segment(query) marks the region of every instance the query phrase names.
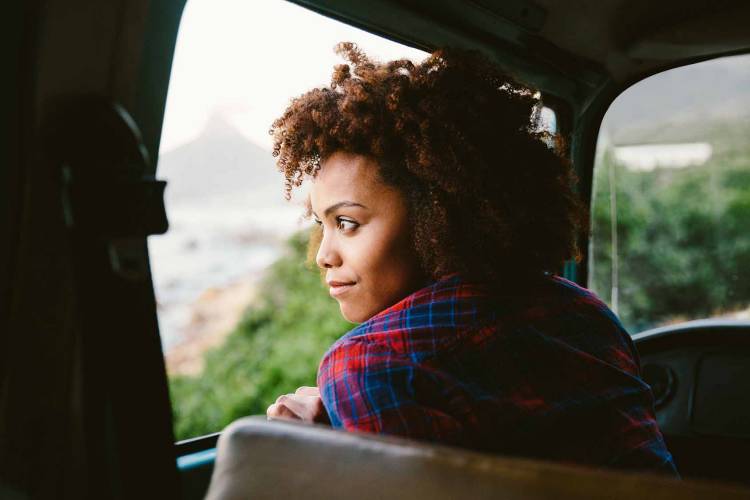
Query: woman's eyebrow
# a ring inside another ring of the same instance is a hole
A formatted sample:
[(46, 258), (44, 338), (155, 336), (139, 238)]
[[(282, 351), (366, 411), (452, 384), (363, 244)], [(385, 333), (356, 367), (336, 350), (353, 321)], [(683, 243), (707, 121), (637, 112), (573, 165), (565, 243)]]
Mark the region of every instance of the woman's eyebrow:
[(367, 208), (367, 207), (359, 203), (354, 202), (350, 201), (342, 201), (328, 207), (324, 212), (324, 216), (326, 217), (332, 212), (342, 207), (355, 207)]

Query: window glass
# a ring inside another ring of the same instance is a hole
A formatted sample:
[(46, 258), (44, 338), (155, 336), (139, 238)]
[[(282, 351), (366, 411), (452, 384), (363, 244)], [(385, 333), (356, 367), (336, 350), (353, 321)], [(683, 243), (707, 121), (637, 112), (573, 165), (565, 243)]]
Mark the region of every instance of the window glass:
[(750, 319), (750, 99), (750, 56), (735, 56), (675, 69), (651, 77), (626, 90), (610, 107), (602, 124), (596, 155), (592, 209), (592, 233), (590, 252), (589, 286), (619, 315), (632, 334), (653, 327), (696, 319), (711, 318)]
[(149, 242), (160, 327), (170, 382), (177, 440), (218, 431), (235, 418), (264, 412), (277, 396), (303, 385), (315, 385), (316, 366), (328, 346), (351, 326), (341, 319), (336, 302), (329, 297), (316, 270), (304, 266), (309, 222), (301, 220), (301, 196), (289, 203), (283, 200), (283, 177), (275, 168), (268, 131), (273, 120), (280, 115), (292, 98), (314, 87), (328, 84), (333, 66), (343, 62), (332, 52), (336, 42), (353, 41), (375, 58), (420, 60), (427, 54), (351, 27), (284, 1), (189, 0), (182, 19), (175, 54), (166, 109), (157, 175), (168, 181), (166, 200), (171, 229), (166, 235), (151, 237)]

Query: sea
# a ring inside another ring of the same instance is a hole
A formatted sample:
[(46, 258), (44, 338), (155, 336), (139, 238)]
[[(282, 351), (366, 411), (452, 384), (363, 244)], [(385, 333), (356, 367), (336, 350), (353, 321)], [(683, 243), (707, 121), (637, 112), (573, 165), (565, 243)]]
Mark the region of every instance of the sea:
[(295, 231), (303, 227), (300, 217), (300, 208), (295, 206), (254, 207), (243, 205), (240, 200), (225, 199), (198, 205), (185, 204), (167, 207), (170, 230), (165, 235), (151, 236), (148, 241), (153, 282), (156, 296), (159, 325), (164, 352), (182, 340), (191, 318), (191, 307), (206, 289), (226, 287), (242, 279), (259, 279), (263, 273), (279, 256), (283, 250), (285, 240)]

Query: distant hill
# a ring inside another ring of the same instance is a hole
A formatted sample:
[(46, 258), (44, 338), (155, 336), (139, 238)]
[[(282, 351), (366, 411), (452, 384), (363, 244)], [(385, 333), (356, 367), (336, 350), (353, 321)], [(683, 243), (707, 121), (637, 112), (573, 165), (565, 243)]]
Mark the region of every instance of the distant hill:
[(651, 77), (634, 85), (617, 98), (605, 117), (603, 128), (616, 145), (644, 143), (702, 141), (712, 141), (726, 139), (726, 124), (735, 124), (745, 130), (739, 134), (731, 134), (750, 139), (746, 134), (750, 129), (750, 56), (746, 55), (705, 62), (668, 71)]
[(224, 198), (229, 197), (234, 198), (244, 195), (253, 205), (270, 203), (283, 205), (283, 176), (276, 168), (274, 159), (270, 153), (251, 142), (246, 138), (220, 114), (215, 114), (208, 121), (203, 133), (193, 141), (160, 156), (156, 176), (169, 181), (165, 197), (168, 204), (194, 203), (219, 197)]

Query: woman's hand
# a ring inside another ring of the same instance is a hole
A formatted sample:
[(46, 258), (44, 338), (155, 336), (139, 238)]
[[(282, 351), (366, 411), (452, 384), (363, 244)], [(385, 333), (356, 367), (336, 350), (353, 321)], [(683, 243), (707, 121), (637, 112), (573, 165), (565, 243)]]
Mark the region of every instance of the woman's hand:
[(304, 386), (297, 389), (294, 394), (286, 394), (279, 397), (267, 410), (267, 415), (268, 419), (285, 419), (300, 420), (312, 423), (321, 423), (330, 425), (328, 415), (324, 407), (317, 387), (308, 387)]

